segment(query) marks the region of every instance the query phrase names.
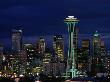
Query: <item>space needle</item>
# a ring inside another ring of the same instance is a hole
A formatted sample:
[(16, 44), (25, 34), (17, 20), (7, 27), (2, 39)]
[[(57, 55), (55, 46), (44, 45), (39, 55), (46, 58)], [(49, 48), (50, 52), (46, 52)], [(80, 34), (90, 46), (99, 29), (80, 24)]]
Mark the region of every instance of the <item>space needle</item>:
[(67, 66), (66, 73), (66, 77), (72, 77), (70, 78), (77, 77), (78, 69), (77, 71), (76, 67), (75, 54), (73, 41), (74, 39), (74, 33), (76, 22), (77, 24), (79, 20), (76, 20), (78, 19), (73, 16), (68, 16), (64, 21), (67, 25), (68, 26), (69, 40), (68, 53)]

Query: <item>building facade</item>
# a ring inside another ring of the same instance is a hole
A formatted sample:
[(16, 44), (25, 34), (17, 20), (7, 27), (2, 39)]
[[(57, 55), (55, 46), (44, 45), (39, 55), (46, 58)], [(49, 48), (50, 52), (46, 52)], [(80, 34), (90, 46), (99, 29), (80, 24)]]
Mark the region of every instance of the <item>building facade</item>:
[(13, 29), (12, 32), (12, 51), (16, 53), (20, 52), (22, 49), (22, 30), (17, 30)]
[(58, 61), (64, 61), (64, 40), (62, 35), (54, 35), (54, 37), (53, 48), (55, 53), (55, 57), (58, 58)]

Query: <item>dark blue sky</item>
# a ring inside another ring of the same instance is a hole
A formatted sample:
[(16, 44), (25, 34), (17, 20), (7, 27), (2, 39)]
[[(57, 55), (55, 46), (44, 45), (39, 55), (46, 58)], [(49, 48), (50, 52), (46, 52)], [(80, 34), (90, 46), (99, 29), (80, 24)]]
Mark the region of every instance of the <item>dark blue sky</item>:
[(59, 34), (67, 35), (67, 27), (64, 23), (63, 21), (65, 17), (66, 17), (69, 15), (73, 15), (79, 19), (80, 21), (77, 25), (78, 28), (79, 26), (79, 38), (81, 39), (84, 37), (91, 37), (95, 30), (98, 30), (102, 37), (108, 49), (110, 48), (110, 25), (110, 0), (0, 0), (0, 42), (5, 44), (6, 45), (11, 43), (11, 29), (16, 28), (22, 27), (23, 29), (24, 39), (25, 43), (26, 41), (29, 42), (33, 41), (34, 42), (36, 41), (38, 36), (41, 36), (46, 35), (47, 39), (50, 40), (51, 35), (58, 33)]

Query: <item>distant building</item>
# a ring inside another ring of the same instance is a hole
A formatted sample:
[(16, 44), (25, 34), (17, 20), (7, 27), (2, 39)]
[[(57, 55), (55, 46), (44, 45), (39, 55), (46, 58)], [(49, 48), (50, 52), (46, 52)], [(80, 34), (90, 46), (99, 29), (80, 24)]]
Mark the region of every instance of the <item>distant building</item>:
[(43, 38), (39, 38), (38, 43), (37, 41), (37, 46), (36, 47), (38, 48), (36, 49), (38, 53), (39, 54), (43, 55), (45, 52), (45, 39)]
[(64, 40), (62, 35), (54, 35), (54, 37), (53, 48), (55, 53), (55, 57), (58, 58), (58, 61), (64, 61)]
[(0, 64), (2, 62), (3, 58), (3, 46), (4, 45), (0, 44)]
[(33, 62), (32, 67), (32, 74), (36, 75), (38, 72), (38, 74), (43, 73), (43, 69), (42, 64), (42, 62), (43, 64), (42, 59), (38, 58), (40, 59), (36, 58), (35, 59)]
[(101, 56), (106, 56), (107, 55), (107, 51), (105, 46), (104, 41), (101, 41), (100, 50)]
[(28, 58), (26, 50), (23, 49), (20, 53), (19, 56), (20, 54), (20, 71), (19, 69), (20, 73), (21, 74), (26, 74), (27, 62), (27, 56)]
[(3, 44), (0, 44), (0, 55), (3, 55)]
[(27, 71), (25, 72), (30, 73), (32, 71), (33, 65), (35, 62), (34, 61), (36, 57), (36, 52), (35, 47), (31, 44), (24, 44), (24, 48), (25, 52), (27, 55), (27, 70), (26, 68)]
[(22, 30), (18, 30), (14, 29), (13, 31), (12, 29), (12, 51), (16, 53), (20, 52), (22, 49)]
[(43, 59), (43, 74), (45, 74), (47, 76), (51, 76), (51, 72), (52, 68), (51, 63), (52, 55), (49, 53), (45, 53), (45, 55)]
[(78, 70), (80, 71), (80, 75), (84, 76), (88, 75), (86, 74), (88, 70), (89, 63), (88, 59), (89, 61), (90, 49), (90, 40), (88, 39), (83, 39), (82, 41), (82, 45), (81, 49), (78, 50)]
[(93, 52), (92, 59), (92, 64), (91, 68), (92, 70), (91, 71), (93, 76), (97, 76), (98, 75), (99, 77), (99, 74), (104, 73), (106, 73), (106, 69), (107, 65), (106, 67), (107, 61), (106, 62), (107, 58), (107, 53), (106, 49), (104, 45), (104, 43), (101, 39), (101, 38), (100, 34), (96, 31), (93, 37), (93, 46), (92, 44), (93, 48)]
[(107, 56), (106, 55), (106, 59), (105, 62), (106, 60), (105, 66), (105, 70), (107, 74), (108, 72), (110, 78), (110, 54), (109, 52)]
[(94, 56), (98, 56), (99, 55), (100, 57), (100, 52), (101, 40), (100, 35), (97, 30), (94, 34), (92, 43), (93, 47), (93, 54)]

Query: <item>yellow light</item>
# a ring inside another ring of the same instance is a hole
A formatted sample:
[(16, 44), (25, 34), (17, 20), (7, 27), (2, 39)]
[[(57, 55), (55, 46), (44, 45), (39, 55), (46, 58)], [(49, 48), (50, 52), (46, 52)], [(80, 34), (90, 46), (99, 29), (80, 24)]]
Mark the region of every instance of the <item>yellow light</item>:
[(14, 75), (16, 74), (15, 72)]
[(37, 82), (42, 82), (40, 81), (34, 81)]
[(24, 77), (25, 76), (21, 74), (20, 77)]

